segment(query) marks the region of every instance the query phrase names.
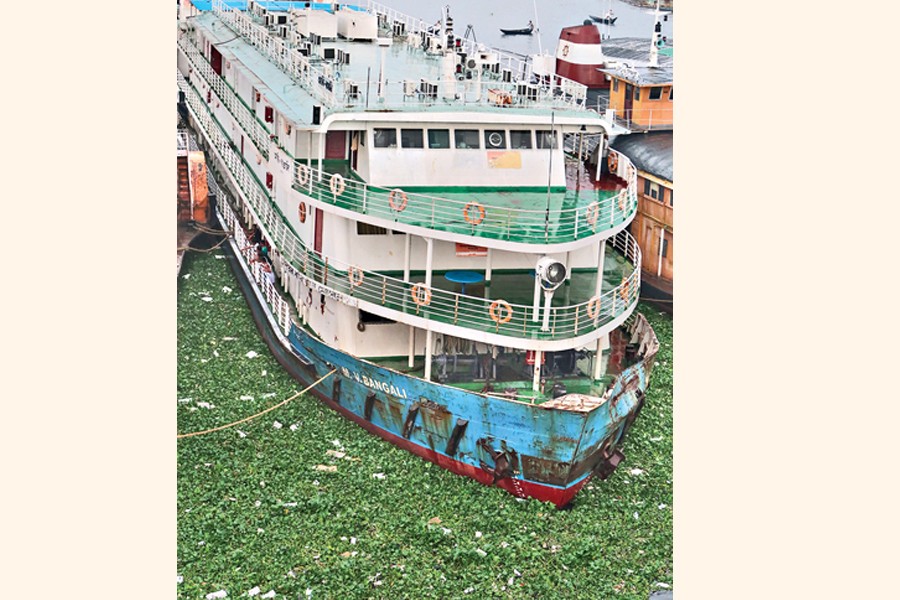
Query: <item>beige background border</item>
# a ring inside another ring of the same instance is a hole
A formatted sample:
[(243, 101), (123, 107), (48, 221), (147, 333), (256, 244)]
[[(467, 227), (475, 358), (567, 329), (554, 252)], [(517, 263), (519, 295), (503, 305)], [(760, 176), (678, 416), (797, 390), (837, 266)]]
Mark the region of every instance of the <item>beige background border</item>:
[[(678, 258), (676, 338), (676, 592), (680, 600), (711, 598), (886, 598), (897, 592), (894, 576), (898, 530), (894, 430), (898, 421), (896, 293), (897, 139), (895, 76), (898, 30), (893, 2), (721, 3), (680, 1), (677, 22), (679, 98), (676, 141)], [(174, 596), (175, 550), (175, 290), (172, 278), (172, 135), (174, 112), (172, 3), (122, 2), (115, 4), (68, 3), (8, 6), (3, 45), (7, 131), (4, 185), (7, 228), (13, 232), (7, 256), (4, 371), (13, 387), (4, 398), (4, 597), (166, 598)]]

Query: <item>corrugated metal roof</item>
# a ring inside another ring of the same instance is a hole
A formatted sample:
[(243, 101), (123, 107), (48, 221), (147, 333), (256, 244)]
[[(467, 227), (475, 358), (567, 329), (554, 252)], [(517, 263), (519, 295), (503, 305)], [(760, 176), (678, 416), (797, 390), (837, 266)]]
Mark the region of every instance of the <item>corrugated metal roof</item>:
[(651, 132), (649, 133), (636, 133), (618, 136), (612, 143), (611, 147), (627, 156), (634, 164), (637, 169), (674, 183), (673, 172), (673, 132)]
[[(618, 62), (625, 62), (635, 65), (640, 64), (644, 65), (649, 64), (651, 38), (611, 38), (602, 41), (601, 45), (603, 56)], [(673, 58), (660, 52), (658, 60), (660, 66), (671, 68), (674, 64)]]

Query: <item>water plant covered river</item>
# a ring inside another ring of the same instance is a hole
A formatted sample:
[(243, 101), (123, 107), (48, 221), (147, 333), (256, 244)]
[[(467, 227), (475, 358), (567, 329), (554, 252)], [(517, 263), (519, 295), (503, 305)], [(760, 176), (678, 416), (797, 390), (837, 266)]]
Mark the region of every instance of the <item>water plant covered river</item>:
[[(640, 305), (662, 342), (646, 405), (624, 444), (626, 459), (608, 480), (591, 482), (565, 511), (533, 500), (518, 500), (505, 492), (444, 471), (364, 431), (306, 395), (252, 420), (220, 431), (178, 440), (177, 545), (178, 598), (254, 597), (265, 598), (646, 598), (653, 592), (673, 585), (672, 430), (672, 320), (651, 307)], [(256, 414), (295, 395), (303, 388), (280, 368), (261, 339), (222, 251), (187, 255), (178, 284), (178, 335), (177, 418), (179, 434), (206, 430)]]

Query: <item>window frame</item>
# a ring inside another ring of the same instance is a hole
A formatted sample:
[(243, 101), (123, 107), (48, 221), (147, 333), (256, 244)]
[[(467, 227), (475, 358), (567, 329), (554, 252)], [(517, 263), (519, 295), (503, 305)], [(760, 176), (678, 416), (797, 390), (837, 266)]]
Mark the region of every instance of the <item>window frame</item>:
[[(526, 130), (515, 130), (511, 129), (508, 133), (509, 133), (509, 145), (510, 149), (518, 150), (523, 149), (534, 149), (534, 139), (533, 130), (530, 129)], [(513, 134), (526, 134), (526, 137), (528, 145), (523, 147), (514, 145), (513, 140)]]
[[(400, 133), (399, 140), (400, 142), (399, 147), (406, 149), (425, 149), (424, 140), (424, 134), (425, 130), (422, 128), (400, 128)], [(404, 142), (404, 132), (407, 132), (407, 136), (411, 132), (416, 132), (417, 130), (419, 133), (418, 142), (421, 144), (417, 146), (415, 145), (406, 146)]]
[[(427, 149), (452, 149), (451, 140), (450, 129), (448, 128), (433, 129), (429, 128), (426, 135), (427, 141)], [(447, 146), (433, 146), (431, 136), (432, 132), (446, 132), (447, 137), (446, 138)]]
[[(391, 128), (385, 127), (383, 128), (373, 128), (373, 148), (397, 148), (398, 146), (397, 127)], [(386, 132), (388, 131), (393, 132), (393, 144), (384, 145), (380, 144), (378, 139), (380, 132)]]
[[(466, 129), (462, 128), (456, 129), (455, 127), (453, 139), (455, 149), (473, 150), (477, 149), (481, 149), (481, 137), (479, 129)], [(474, 133), (475, 146), (465, 145), (467, 146), (460, 147), (459, 143), (460, 141), (458, 137), (460, 133)]]
[[(505, 129), (483, 129), (484, 146), (486, 150), (504, 150), (508, 149), (507, 130)], [(494, 138), (495, 135), (499, 135), (501, 138), (499, 145), (495, 145), (489, 141)]]

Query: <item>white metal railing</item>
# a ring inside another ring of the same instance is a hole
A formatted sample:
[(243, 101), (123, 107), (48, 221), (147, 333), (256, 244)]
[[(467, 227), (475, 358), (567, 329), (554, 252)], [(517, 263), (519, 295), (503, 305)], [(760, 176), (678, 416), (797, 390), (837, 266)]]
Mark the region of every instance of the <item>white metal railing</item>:
[[(441, 78), (433, 80), (420, 79), (386, 83), (374, 97), (370, 90), (378, 82), (363, 82), (341, 79), (340, 67), (320, 70), (313, 66), (308, 58), (284, 40), (270, 34), (267, 28), (256, 23), (250, 13), (229, 7), (221, 0), (213, 0), (213, 10), (226, 26), (259, 51), (293, 80), (327, 107), (374, 108), (406, 108), (439, 104), (468, 105), (473, 104), (514, 108), (529, 107), (584, 109), (587, 89), (584, 85), (560, 76), (539, 77), (534, 73), (532, 64), (514, 55), (497, 50), (485, 49), (495, 67), (489, 69), (479, 61), (474, 79), (445, 81)], [(402, 22), (407, 34), (433, 36), (429, 33), (424, 22), (374, 2), (369, 2), (368, 10), (378, 15), (380, 24)], [(466, 49), (474, 56), (482, 52), (471, 40), (464, 40)], [(502, 81), (505, 70), (510, 72), (510, 81)]]
[(218, 97), (256, 146), (262, 155), (268, 158), (269, 132), (254, 113), (228, 85), (223, 78), (217, 75), (205, 58), (202, 53), (189, 38), (187, 32), (179, 31), (178, 40), (178, 47), (183, 51), (193, 72), (197, 72), (206, 84)]
[(307, 58), (300, 53), (299, 49), (292, 49), (282, 40), (269, 34), (266, 27), (254, 23), (250, 14), (235, 8), (230, 8), (221, 0), (213, 0), (212, 5), (214, 12), (227, 27), (242, 37), (242, 39), (257, 49), (299, 85), (303, 87), (326, 106), (334, 105), (334, 79), (312, 66)]
[(343, 302), (364, 301), (406, 314), (415, 315), (431, 320), (520, 339), (563, 340), (593, 332), (632, 310), (638, 298), (640, 283), (640, 250), (634, 238), (624, 230), (606, 242), (621, 253), (630, 265), (630, 272), (623, 270), (621, 284), (584, 302), (550, 308), (550, 331), (541, 331), (541, 322), (533, 320), (534, 308), (530, 305), (508, 303), (503, 300), (469, 296), (425, 286), (420, 282), (406, 281), (371, 271), (311, 251), (293, 231), (263, 186), (253, 175), (249, 167), (228, 143), (226, 135), (212, 118), (207, 107), (195, 89), (178, 73), (178, 83), (194, 116), (198, 127), (203, 130), (212, 150), (227, 170), (227, 174), (259, 219), (259, 224), (273, 244), (292, 273), (314, 282)]
[[(482, 204), (471, 199), (452, 199), (423, 193), (407, 192), (399, 188), (388, 189), (348, 179), (296, 162), (292, 165), (294, 189), (322, 203), (393, 222), (484, 238), (536, 244), (556, 244), (592, 237), (614, 229), (631, 220), (637, 209), (637, 183), (634, 169), (627, 157), (620, 155), (621, 174), (617, 174), (629, 183), (617, 193), (599, 201), (583, 202), (556, 194), (551, 205), (528, 208)], [(561, 205), (570, 203), (575, 205), (566, 209)], [(524, 204), (529, 201), (514, 202), (512, 204)]]
[(599, 96), (594, 110), (603, 115), (610, 121), (632, 130), (672, 130), (674, 110), (672, 106), (660, 108), (636, 108), (617, 110), (609, 107), (610, 103), (609, 98)]

